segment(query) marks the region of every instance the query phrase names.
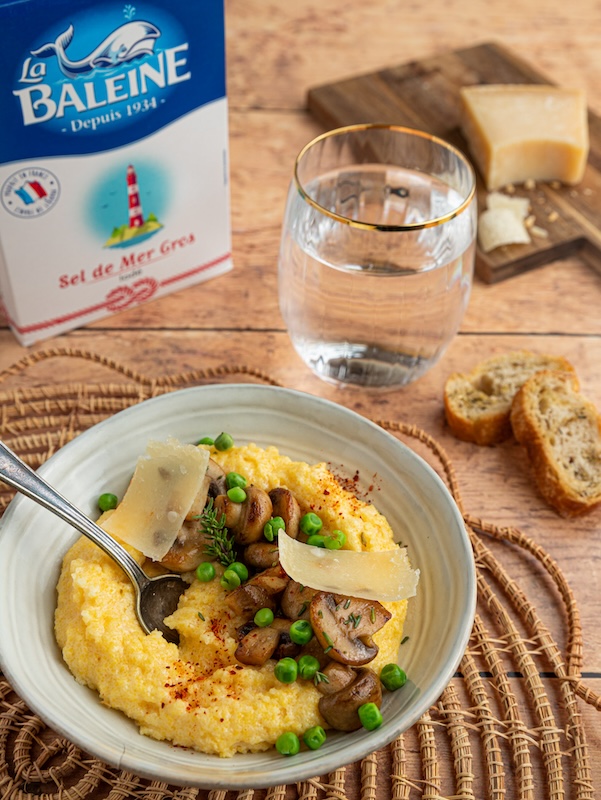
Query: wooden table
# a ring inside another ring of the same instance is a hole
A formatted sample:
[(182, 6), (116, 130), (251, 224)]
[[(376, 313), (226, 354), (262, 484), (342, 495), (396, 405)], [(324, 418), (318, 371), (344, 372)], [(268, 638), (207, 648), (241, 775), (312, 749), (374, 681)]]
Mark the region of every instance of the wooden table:
[[(494, 448), (480, 448), (454, 440), (445, 426), (442, 403), (443, 383), (451, 370), (464, 371), (486, 356), (524, 347), (565, 356), (576, 366), (583, 393), (601, 406), (601, 276), (576, 258), (557, 262), (493, 286), (475, 281), (468, 311), (459, 334), (442, 361), (426, 377), (401, 390), (379, 394), (332, 387), (313, 376), (292, 349), (278, 309), (276, 267), (283, 207), (294, 158), (300, 147), (321, 130), (305, 109), (308, 87), (484, 41), (497, 40), (516, 51), (558, 84), (585, 87), (591, 109), (601, 114), (601, 17), (597, 0), (528, 0), (430, 0), (426, 4), (401, 0), (346, 0), (298, 0), (294, 3), (269, 3), (264, 0), (227, 0), (226, 5), (231, 152), (231, 180), (234, 272), (26, 349), (19, 346), (6, 326), (0, 328), (0, 371), (29, 354), (50, 347), (79, 347), (122, 362), (150, 376), (229, 364), (245, 364), (265, 371), (284, 385), (334, 400), (372, 418), (406, 421), (421, 427), (443, 444), (454, 465), (467, 511), (498, 524), (518, 527), (547, 550), (563, 570), (579, 605), (585, 640), (584, 663), (590, 687), (601, 693), (601, 629), (598, 619), (601, 590), (601, 513), (570, 521), (561, 520), (544, 504), (530, 480), (523, 454), (513, 441)], [(3, 383), (3, 389), (87, 379), (92, 366), (72, 361), (70, 375), (58, 374), (47, 362)], [(601, 716), (590, 707), (583, 707), (597, 791), (601, 792)]]

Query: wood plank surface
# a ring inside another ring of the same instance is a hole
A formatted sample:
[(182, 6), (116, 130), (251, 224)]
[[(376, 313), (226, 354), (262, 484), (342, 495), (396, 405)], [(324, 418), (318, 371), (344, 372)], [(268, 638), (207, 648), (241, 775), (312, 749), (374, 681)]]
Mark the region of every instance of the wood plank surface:
[[(400, 125), (427, 131), (452, 143), (470, 157), (469, 147), (461, 131), (461, 106), (460, 89), (464, 86), (480, 84), (545, 84), (550, 82), (526, 61), (498, 43), (484, 43), (470, 47), (312, 88), (308, 92), (308, 108), (327, 129), (358, 123), (374, 122)], [(479, 276), (488, 283), (494, 283), (585, 249), (585, 256), (594, 267), (601, 262), (601, 136), (601, 118), (590, 112), (590, 155), (583, 181), (575, 187), (541, 183), (531, 188), (525, 185), (516, 186), (515, 196), (528, 198), (535, 226), (545, 231), (547, 236), (532, 235), (530, 243), (501, 246), (487, 253), (477, 248), (476, 269)], [(478, 196), (480, 209), (486, 208), (487, 190), (478, 172)]]
[[(336, 389), (313, 376), (294, 352), (278, 309), (277, 262), (281, 221), (294, 158), (304, 144), (324, 129), (306, 107), (307, 90), (358, 75), (384, 71), (402, 63), (427, 60), (493, 40), (525, 58), (532, 69), (554, 83), (585, 88), (594, 115), (601, 114), (601, 16), (597, 0), (529, 0), (430, 0), (425, 4), (403, 0), (347, 0), (299, 0), (295, 3), (226, 0), (226, 18), (230, 107), (231, 183), (234, 270), (229, 274), (24, 349), (0, 320), (0, 372), (31, 353), (51, 347), (82, 347), (152, 376), (239, 362), (269, 373), (282, 384), (339, 402), (370, 418), (400, 420), (418, 425), (442, 442), (456, 470), (466, 509), (501, 524), (517, 526), (539, 543), (561, 567), (575, 595), (584, 631), (584, 666), (589, 674), (601, 675), (601, 626), (597, 623), (601, 583), (601, 516), (597, 513), (577, 520), (563, 521), (546, 506), (532, 485), (521, 448), (512, 442), (496, 448), (481, 448), (454, 440), (444, 424), (441, 390), (450, 371), (465, 371), (489, 355), (523, 347), (567, 356), (579, 374), (583, 392), (601, 407), (601, 276), (583, 262), (584, 250), (493, 285), (476, 277), (468, 310), (459, 334), (440, 363), (425, 377), (400, 391), (381, 393)], [(110, 373), (70, 360), (64, 370), (45, 362), (5, 380), (0, 389), (50, 386), (69, 380), (109, 379)], [(601, 796), (601, 726), (599, 712), (582, 703), (595, 790)], [(528, 567), (513, 555), (515, 569), (536, 607), (548, 605), (548, 586), (528, 576)], [(348, 798), (358, 797), (358, 784), (346, 787)], [(565, 797), (577, 797), (578, 787), (565, 786)], [(601, 691), (601, 678), (587, 679), (595, 691)], [(409, 761), (419, 758), (418, 745), (406, 754)], [(421, 798), (421, 788), (408, 793)]]

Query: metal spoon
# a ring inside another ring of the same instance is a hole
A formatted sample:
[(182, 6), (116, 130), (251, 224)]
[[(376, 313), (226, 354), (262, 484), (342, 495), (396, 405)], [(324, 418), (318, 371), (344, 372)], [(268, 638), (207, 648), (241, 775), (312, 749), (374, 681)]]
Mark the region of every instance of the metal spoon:
[(165, 625), (164, 619), (176, 610), (180, 596), (189, 585), (177, 574), (168, 574), (150, 578), (124, 548), (116, 542), (113, 538), (66, 499), (20, 459), (4, 444), (0, 441), (0, 479), (55, 514), (94, 542), (123, 569), (132, 582), (136, 592), (136, 613), (141, 626), (147, 634), (157, 628), (168, 642), (179, 643), (178, 632)]

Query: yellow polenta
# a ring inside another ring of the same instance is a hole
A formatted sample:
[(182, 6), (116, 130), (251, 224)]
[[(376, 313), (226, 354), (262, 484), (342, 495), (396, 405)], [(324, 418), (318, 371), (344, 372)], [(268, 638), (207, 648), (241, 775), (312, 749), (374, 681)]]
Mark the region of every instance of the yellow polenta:
[[(191, 584), (168, 623), (180, 632), (180, 646), (166, 642), (158, 632), (145, 636), (135, 617), (133, 590), (126, 575), (98, 548), (83, 537), (66, 553), (58, 586), (58, 601), (55, 618), (56, 636), (70, 670), (80, 682), (97, 691), (103, 703), (136, 720), (142, 734), (223, 757), (269, 749), (282, 732), (292, 731), (299, 735), (316, 724), (325, 725), (318, 711), (319, 694), (311, 681), (301, 680), (284, 685), (275, 678), (273, 659), (262, 667), (243, 666), (235, 658), (237, 628), (243, 623), (223, 602), (226, 594), (218, 579), (203, 584), (190, 576)], [(289, 460), (274, 448), (261, 449), (251, 445), (210, 454), (227, 472), (236, 471), (267, 492), (280, 485), (294, 492), (303, 512), (312, 510), (322, 518), (325, 532), (340, 528), (347, 534), (347, 547), (356, 550), (384, 550), (393, 547), (393, 535), (387, 520), (372, 506), (344, 490), (323, 463), (313, 466)], [(377, 672), (385, 664), (396, 660), (406, 611), (406, 601), (385, 604), (393, 618), (373, 637), (381, 650), (369, 666)], [(141, 564), (144, 556), (128, 547)]]

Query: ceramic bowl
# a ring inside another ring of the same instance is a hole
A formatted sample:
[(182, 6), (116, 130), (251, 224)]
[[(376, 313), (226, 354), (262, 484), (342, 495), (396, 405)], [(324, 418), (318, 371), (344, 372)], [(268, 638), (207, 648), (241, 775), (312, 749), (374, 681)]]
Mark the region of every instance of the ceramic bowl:
[(337, 404), (296, 391), (256, 385), (215, 385), (188, 389), (157, 397), (121, 412), (85, 432), (52, 456), (39, 471), (44, 477), (89, 516), (96, 517), (95, 501), (110, 480), (111, 491), (124, 492), (138, 456), (145, 451), (148, 440), (173, 436), (185, 442), (225, 430), (232, 434), (236, 443), (254, 442), (260, 446), (276, 445), (281, 452), (296, 460), (331, 462), (337, 472), (352, 476), (358, 471), (362, 494), (373, 484), (372, 501), (387, 516), (398, 539), (407, 544), (411, 563), (421, 571), (417, 595), (410, 600), (405, 632), (409, 640), (399, 650), (409, 680), (401, 690), (384, 694), (382, 726), (374, 731), (330, 734), (323, 748), (284, 758), (274, 750), (222, 759), (141, 736), (135, 724), (120, 713), (102, 705), (96, 693), (76, 682), (64, 663), (52, 632), (56, 584), (63, 555), (79, 534), (26, 497), (16, 496), (0, 522), (0, 584), (2, 588), (0, 653), (2, 670), (16, 691), (47, 724), (92, 755), (110, 764), (146, 777), (184, 786), (242, 789), (287, 784), (326, 773), (357, 760), (386, 745), (415, 722), (436, 701), (454, 673), (466, 647), (475, 612), (475, 570), (471, 547), (458, 509), (440, 478), (420, 457), (374, 423)]

